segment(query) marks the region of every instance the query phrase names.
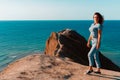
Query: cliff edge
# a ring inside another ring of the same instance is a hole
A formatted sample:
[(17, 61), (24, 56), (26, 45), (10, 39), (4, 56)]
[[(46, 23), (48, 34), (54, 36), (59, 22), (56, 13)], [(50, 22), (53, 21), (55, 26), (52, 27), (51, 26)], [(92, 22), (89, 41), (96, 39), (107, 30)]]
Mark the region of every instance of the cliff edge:
[[(70, 58), (62, 58), (49, 56), (42, 54), (33, 54), (35, 55), (31, 55), (18, 60), (12, 63), (1, 72), (0, 73), (0, 80), (119, 80), (120, 78), (120, 72), (117, 72), (109, 70), (101, 69), (102, 74), (100, 75), (95, 74), (93, 73), (90, 75), (88, 75), (84, 74), (88, 68), (88, 66), (85, 66), (78, 63), (73, 62)], [(94, 70), (96, 69), (95, 67)]]

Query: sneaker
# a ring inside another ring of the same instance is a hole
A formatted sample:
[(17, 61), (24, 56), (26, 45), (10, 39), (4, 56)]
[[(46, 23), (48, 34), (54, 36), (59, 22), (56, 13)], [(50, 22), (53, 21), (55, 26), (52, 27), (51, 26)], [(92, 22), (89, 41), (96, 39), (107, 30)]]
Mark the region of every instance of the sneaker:
[(93, 70), (89, 70), (84, 74), (89, 74), (93, 72)]
[(98, 71), (96, 71), (93, 73), (100, 74), (102, 73)]

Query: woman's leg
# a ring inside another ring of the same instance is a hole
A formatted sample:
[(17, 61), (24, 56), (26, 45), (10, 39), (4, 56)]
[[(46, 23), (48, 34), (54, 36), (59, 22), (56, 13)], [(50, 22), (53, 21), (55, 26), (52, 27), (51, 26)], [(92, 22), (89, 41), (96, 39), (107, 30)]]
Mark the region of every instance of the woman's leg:
[(96, 52), (94, 55), (95, 62), (97, 67), (97, 72), (100, 72), (101, 63), (100, 62), (99, 55), (99, 51), (97, 49)]
[(94, 54), (96, 51), (96, 46), (93, 45), (88, 54), (89, 66), (89, 70), (92, 70), (92, 66), (94, 65)]
[(89, 66), (89, 68), (87, 72), (85, 73), (88, 74), (89, 74), (93, 72), (93, 68), (92, 68), (94, 64), (94, 58), (95, 48), (97, 48), (93, 45), (88, 54)]

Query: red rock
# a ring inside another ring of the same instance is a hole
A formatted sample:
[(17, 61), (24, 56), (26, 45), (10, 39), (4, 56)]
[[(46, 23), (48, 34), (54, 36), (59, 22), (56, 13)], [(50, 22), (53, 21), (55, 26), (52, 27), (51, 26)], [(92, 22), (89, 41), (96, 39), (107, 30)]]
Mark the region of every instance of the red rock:
[[(88, 65), (88, 59), (87, 55), (90, 49), (91, 48), (89, 48), (86, 46), (87, 42), (85, 38), (75, 31), (73, 30), (66, 29), (66, 30), (61, 31), (57, 33), (52, 33), (52, 34), (46, 42), (47, 46), (46, 44), (45, 54), (53, 56), (53, 55), (55, 56), (64, 57), (68, 57), (74, 61), (84, 65)], [(120, 67), (115, 64), (109, 59), (102, 54), (100, 52), (100, 56), (102, 67), (102, 68), (112, 70), (119, 71), (120, 73)]]
[(47, 41), (46, 44), (45, 54), (48, 55), (55, 56), (55, 54), (54, 53), (57, 47), (58, 43), (57, 33), (53, 32), (52, 31), (51, 35)]

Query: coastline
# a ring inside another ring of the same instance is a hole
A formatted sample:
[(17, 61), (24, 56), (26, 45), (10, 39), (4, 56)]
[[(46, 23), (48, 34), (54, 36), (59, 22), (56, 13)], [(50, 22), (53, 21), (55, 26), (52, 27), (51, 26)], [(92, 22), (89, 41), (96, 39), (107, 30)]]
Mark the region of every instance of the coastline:
[(39, 52), (33, 53), (34, 52), (26, 54), (22, 55), (13, 57), (15, 56), (11, 56), (14, 58), (12, 60), (7, 63), (5, 63), (5, 64), (0, 66), (0, 72), (3, 70), (9, 65), (17, 61), (18, 60), (31, 55), (34, 54), (43, 54), (43, 52)]

